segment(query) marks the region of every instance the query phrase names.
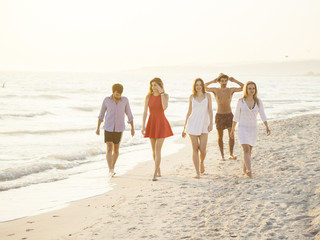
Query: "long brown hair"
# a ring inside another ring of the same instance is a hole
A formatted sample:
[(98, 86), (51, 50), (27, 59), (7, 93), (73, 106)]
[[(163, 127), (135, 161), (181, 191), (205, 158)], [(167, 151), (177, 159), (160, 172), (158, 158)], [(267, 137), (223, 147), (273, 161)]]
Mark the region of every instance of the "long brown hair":
[(163, 90), (164, 91), (163, 83), (161, 79), (156, 77), (157, 78), (153, 78), (150, 82), (149, 91), (147, 95), (147, 97), (148, 97), (154, 93), (152, 90), (152, 83), (154, 82), (160, 86)]
[(258, 107), (259, 105), (259, 101), (257, 96), (258, 92), (257, 88), (256, 83), (252, 82), (254, 81), (249, 81), (247, 82), (246, 82), (243, 88), (243, 99), (246, 99), (248, 95), (248, 91), (247, 89), (248, 85), (252, 85), (251, 84), (255, 86), (255, 92), (253, 96), (254, 102), (257, 103)]
[(201, 82), (202, 90), (203, 93), (207, 92), (205, 90), (204, 81), (200, 78), (198, 78), (194, 80), (193, 87), (193, 95), (195, 96), (197, 93), (196, 88), (196, 84), (199, 80)]

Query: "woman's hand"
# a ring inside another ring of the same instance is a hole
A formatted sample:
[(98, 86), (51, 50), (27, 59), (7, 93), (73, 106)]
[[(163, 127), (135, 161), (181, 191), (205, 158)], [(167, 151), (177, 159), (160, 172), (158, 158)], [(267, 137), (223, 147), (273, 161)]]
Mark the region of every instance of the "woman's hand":
[(141, 130), (142, 135), (145, 136), (145, 128), (144, 126)]
[(185, 138), (186, 137), (186, 133), (184, 129), (182, 132), (182, 137)]
[(268, 128), (266, 128), (267, 135), (268, 137), (271, 133), (270, 129)]
[(97, 128), (96, 133), (98, 135), (100, 135), (100, 130), (101, 129)]
[(209, 124), (208, 128), (208, 132), (211, 132), (213, 129), (213, 124)]
[(158, 91), (159, 91), (160, 95), (162, 93), (164, 93), (164, 91), (160, 86), (156, 86)]
[(234, 139), (234, 132), (233, 128), (230, 132), (230, 138), (233, 139)]

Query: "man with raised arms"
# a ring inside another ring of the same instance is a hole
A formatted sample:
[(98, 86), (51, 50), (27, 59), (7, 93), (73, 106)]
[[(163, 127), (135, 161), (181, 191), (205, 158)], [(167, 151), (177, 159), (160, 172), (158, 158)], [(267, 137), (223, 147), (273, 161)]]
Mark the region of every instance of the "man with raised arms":
[[(221, 73), (217, 78), (209, 82), (205, 83), (206, 91), (214, 94), (216, 100), (217, 106), (217, 112), (215, 116), (215, 121), (218, 137), (218, 143), (220, 150), (222, 160), (225, 160), (224, 154), (223, 143), (223, 130), (228, 128), (229, 138), (229, 160), (235, 160), (238, 158), (233, 155), (234, 139), (230, 137), (231, 127), (232, 129), (233, 115), (231, 109), (231, 103), (232, 97), (235, 92), (241, 92), (244, 84), (238, 81), (232, 77), (228, 77), (226, 74)], [(241, 87), (238, 88), (228, 88), (227, 85), (228, 81), (236, 83)], [(213, 83), (219, 83), (221, 87), (217, 88), (210, 88), (207, 86)]]

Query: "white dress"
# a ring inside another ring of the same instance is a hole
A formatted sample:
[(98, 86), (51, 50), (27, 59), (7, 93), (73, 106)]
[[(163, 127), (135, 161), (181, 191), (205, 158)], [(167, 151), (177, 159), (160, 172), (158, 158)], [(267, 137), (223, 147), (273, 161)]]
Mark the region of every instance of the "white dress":
[(208, 107), (208, 98), (206, 93), (204, 99), (200, 102), (198, 102), (193, 96), (192, 99), (192, 112), (187, 121), (186, 129), (185, 132), (191, 135), (195, 135), (199, 136), (203, 133), (208, 133), (208, 128), (210, 123)]
[(238, 122), (238, 138), (240, 142), (240, 144), (248, 144), (252, 146), (256, 146), (256, 140), (257, 142), (258, 132), (257, 116), (259, 112), (260, 117), (263, 122), (267, 121), (262, 101), (258, 99), (259, 103), (259, 107), (257, 103), (253, 108), (254, 109), (249, 109), (244, 99), (239, 99), (234, 116), (233, 121)]

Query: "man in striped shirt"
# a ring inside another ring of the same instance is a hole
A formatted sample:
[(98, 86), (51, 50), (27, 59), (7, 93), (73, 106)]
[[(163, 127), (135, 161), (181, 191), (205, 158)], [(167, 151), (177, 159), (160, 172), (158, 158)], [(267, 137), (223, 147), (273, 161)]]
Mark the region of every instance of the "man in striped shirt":
[(120, 84), (114, 84), (112, 87), (112, 95), (105, 98), (102, 104), (100, 112), (98, 119), (98, 123), (96, 133), (98, 135), (100, 135), (100, 126), (105, 118), (104, 127), (104, 140), (107, 146), (107, 150), (106, 157), (109, 169), (109, 176), (111, 177), (115, 175), (114, 168), (115, 168), (115, 164), (119, 155), (120, 139), (121, 141), (122, 134), (125, 129), (125, 114), (128, 118), (128, 122), (131, 126), (131, 134), (133, 137), (135, 133), (134, 129), (133, 116), (130, 107), (128, 99), (122, 95), (123, 90), (123, 86)]

